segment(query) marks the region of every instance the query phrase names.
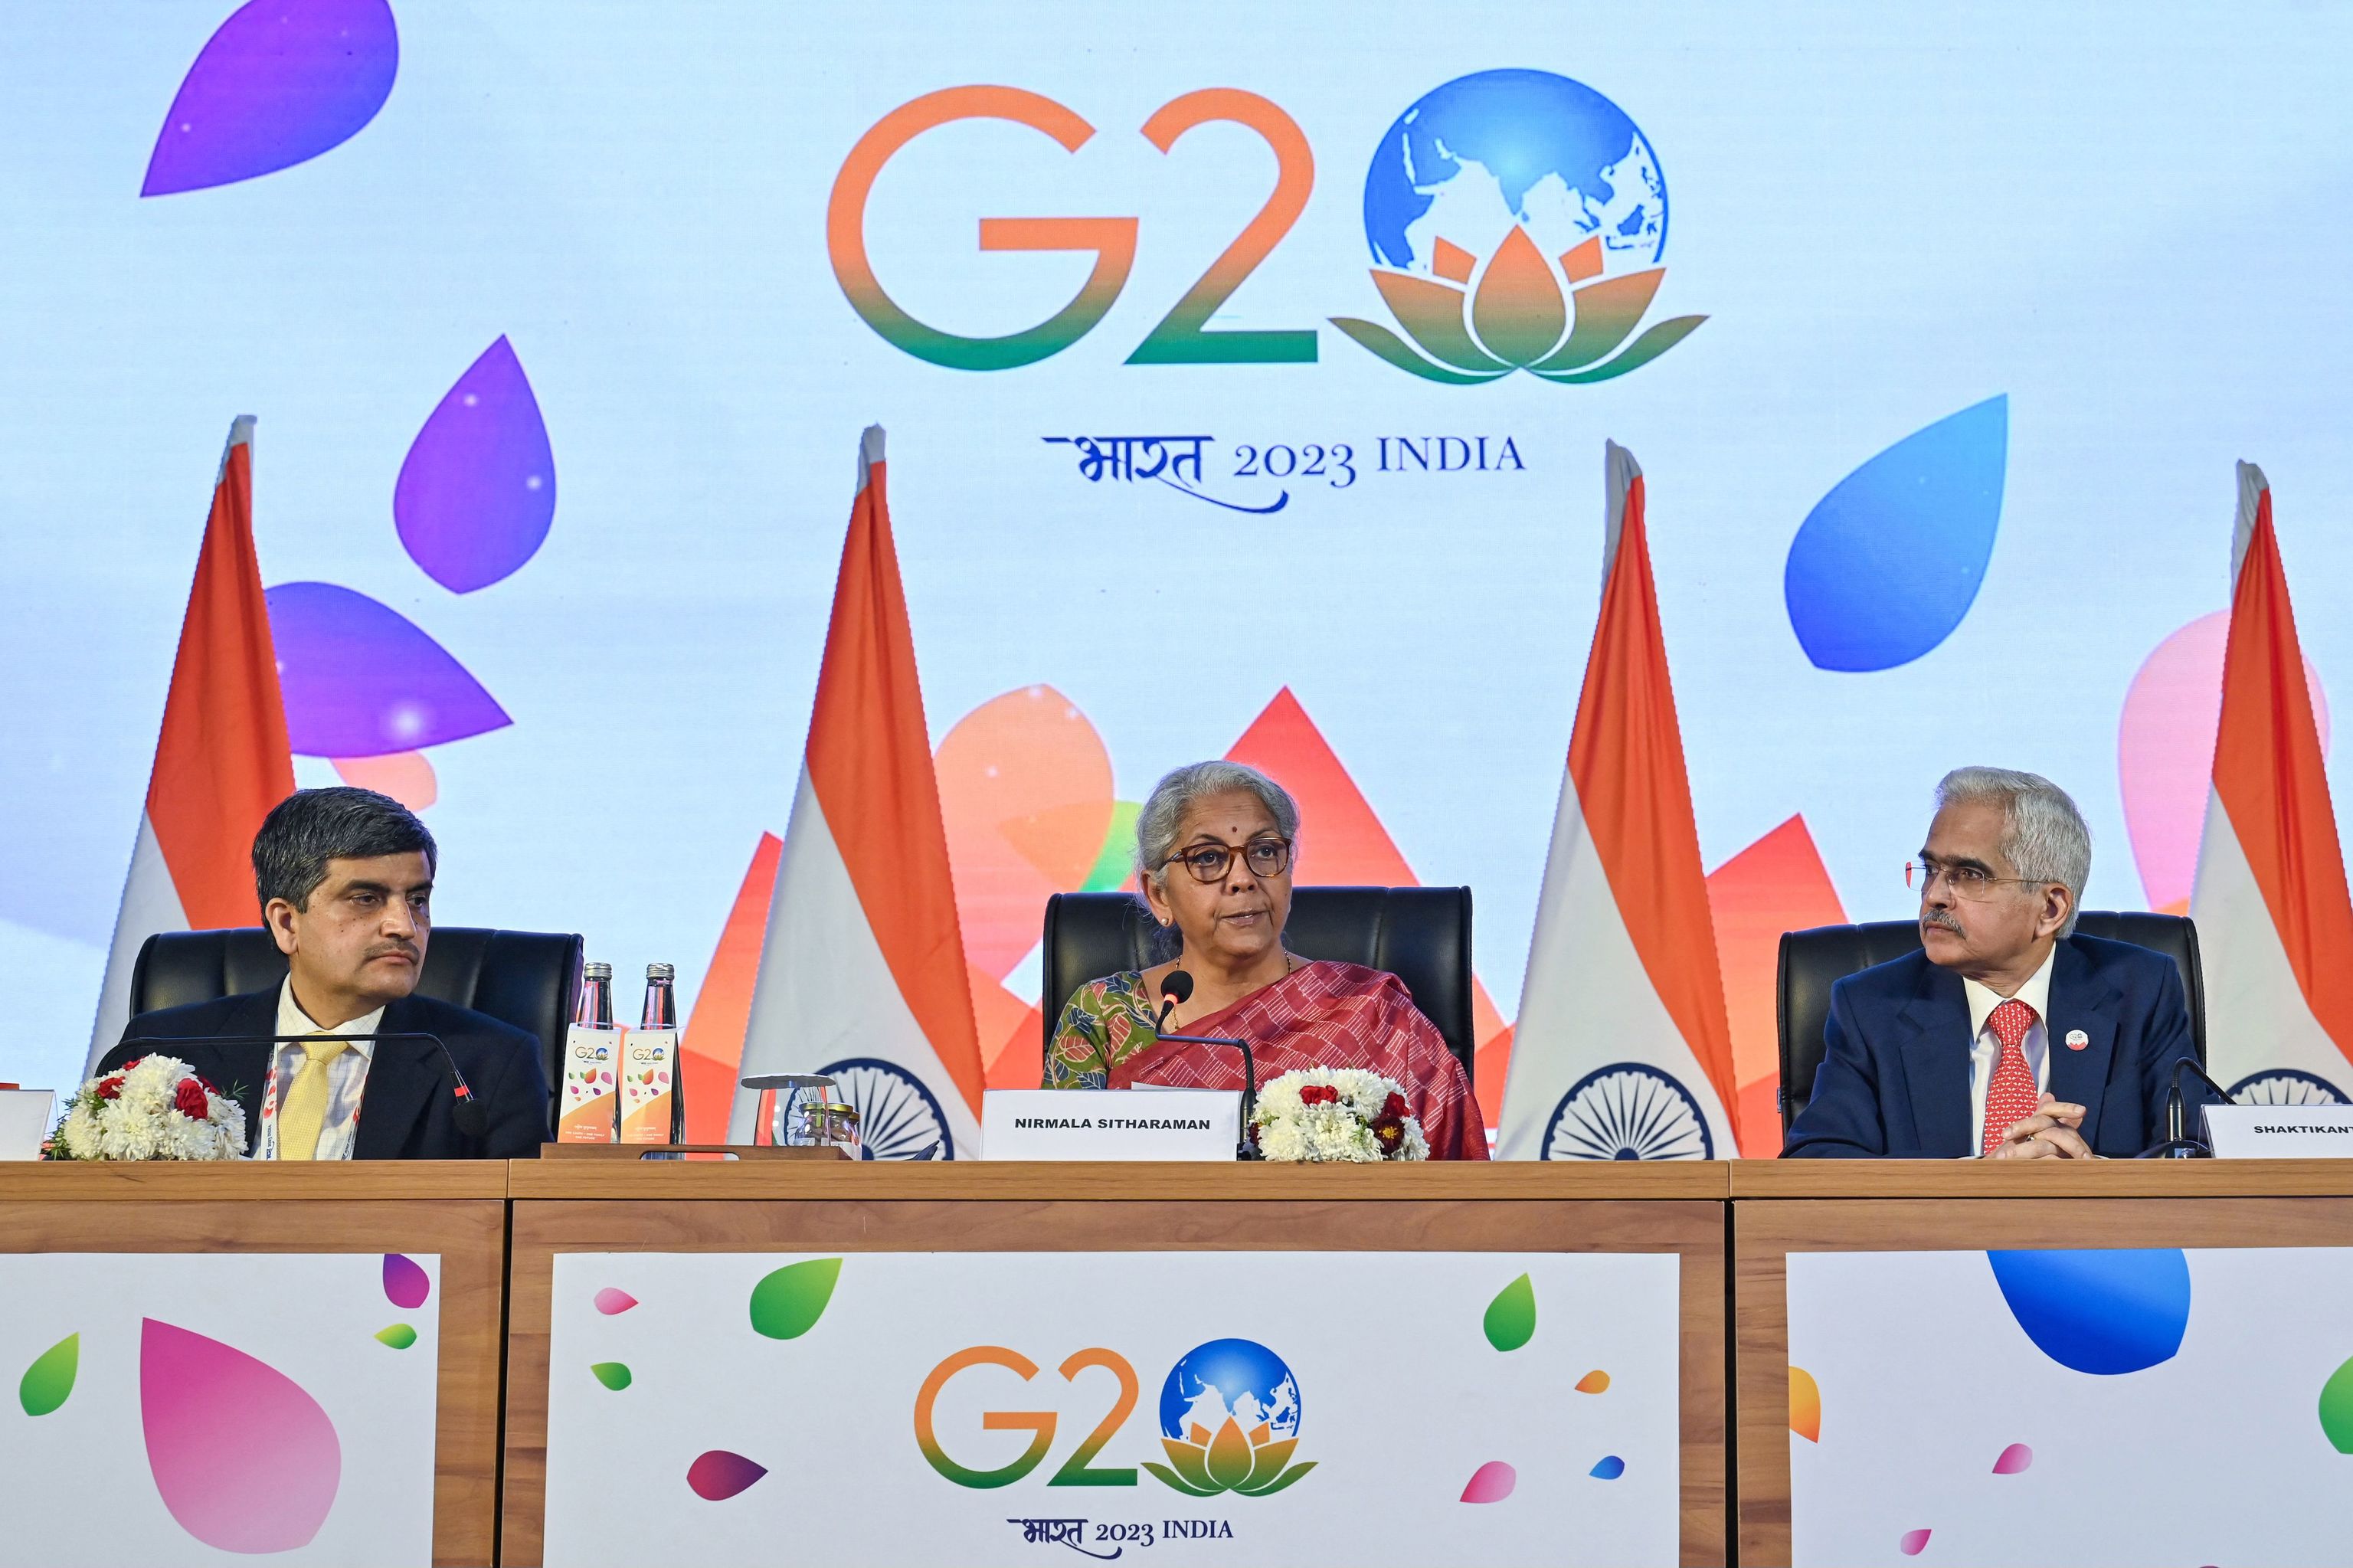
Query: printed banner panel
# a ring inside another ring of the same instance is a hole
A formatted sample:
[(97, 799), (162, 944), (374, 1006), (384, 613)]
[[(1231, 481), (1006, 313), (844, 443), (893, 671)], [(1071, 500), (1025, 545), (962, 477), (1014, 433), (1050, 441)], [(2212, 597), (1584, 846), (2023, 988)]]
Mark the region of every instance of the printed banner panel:
[(1789, 1254), (1788, 1278), (1793, 1562), (1804, 1568), (1895, 1563), (2311, 1565), (2348, 1561), (2353, 1516), (2353, 1249), (2156, 1249)]
[(681, 1562), (1059, 1563), (1072, 1558), (1282, 1565), (1362, 1560), (1409, 1542), (1416, 1563), (1673, 1563), (1678, 1552), (1678, 1277), (1675, 1255), (1258, 1253), (564, 1254), (554, 1260), (544, 1561), (553, 1568)]
[(0, 1375), (15, 1383), (16, 1401), (0, 1408), (0, 1565), (58, 1568), (220, 1563), (235, 1554), (302, 1565), (424, 1564), (432, 1562), (439, 1299), (438, 1255), (0, 1255)]

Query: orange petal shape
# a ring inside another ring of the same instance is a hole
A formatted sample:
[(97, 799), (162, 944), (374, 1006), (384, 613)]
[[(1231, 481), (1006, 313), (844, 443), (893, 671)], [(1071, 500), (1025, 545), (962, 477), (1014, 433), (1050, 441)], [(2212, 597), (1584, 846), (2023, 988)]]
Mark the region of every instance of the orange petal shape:
[(1245, 1481), (1250, 1475), (1254, 1458), (1250, 1443), (1236, 1421), (1229, 1415), (1219, 1429), (1209, 1446), (1207, 1466), (1211, 1479), (1222, 1489), (1230, 1489)]
[(1430, 269), (1436, 276), (1461, 284), (1468, 284), (1475, 267), (1477, 258), (1471, 252), (1439, 237), (1434, 242)]
[[(1252, 1489), (1269, 1485), (1281, 1474), (1295, 1449), (1298, 1441), (1295, 1437), (1265, 1444), (1254, 1449), (1251, 1472), (1241, 1485), (1243, 1489)], [(1262, 1425), (1258, 1430), (1263, 1433), (1268, 1429)]]
[(1587, 1373), (1575, 1386), (1577, 1392), (1591, 1394), (1598, 1394), (1607, 1391), (1611, 1383), (1610, 1375), (1605, 1371), (1597, 1369)]
[(1577, 369), (1598, 360), (1618, 346), (1641, 321), (1663, 281), (1664, 269), (1651, 269), (1586, 285), (1571, 295), (1576, 327), (1559, 351), (1545, 360), (1538, 369), (1556, 372)]
[(1818, 1386), (1810, 1373), (1792, 1364), (1789, 1368), (1789, 1426), (1793, 1432), (1811, 1442), (1820, 1443), (1820, 1403)]
[(1583, 282), (1599, 275), (1605, 268), (1599, 235), (1594, 235), (1558, 258), (1563, 270), (1572, 284)]
[(686, 1092), (687, 1140), (691, 1142), (725, 1143), (751, 1003), (764, 944), (783, 842), (773, 833), (762, 832), (727, 917), (690, 1013), (681, 1046), (681, 1075)]
[(331, 759), (337, 775), (347, 784), (385, 794), (416, 812), (433, 806), (438, 799), (438, 779), (430, 762), (421, 752), (411, 750), (363, 758)]
[(1113, 810), (1112, 765), (1101, 737), (1084, 714), (1051, 686), (1030, 685), (994, 697), (959, 720), (940, 741), (934, 765), (965, 957), (992, 978), (1003, 976), (1039, 941), (1039, 910), (1050, 895), (1080, 887), (1097, 859)]
[(1559, 342), (1567, 323), (1567, 306), (1550, 267), (1522, 228), (1514, 226), (1492, 259), (1472, 299), (1472, 324), (1481, 344), (1493, 355), (1515, 366), (1539, 362)]
[(1371, 275), (1386, 303), (1409, 334), (1422, 350), (1442, 362), (1468, 371), (1500, 375), (1511, 367), (1484, 352), (1471, 337), (1465, 319), (1465, 297), (1461, 290), (1451, 285), (1403, 273), (1374, 271)]

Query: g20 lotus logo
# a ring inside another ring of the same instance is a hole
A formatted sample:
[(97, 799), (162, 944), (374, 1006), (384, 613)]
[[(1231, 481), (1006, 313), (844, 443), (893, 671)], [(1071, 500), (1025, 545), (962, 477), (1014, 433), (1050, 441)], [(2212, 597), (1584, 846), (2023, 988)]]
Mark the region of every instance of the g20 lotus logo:
[[(1365, 185), (1364, 217), (1375, 288), (1407, 336), (1355, 316), (1329, 318), (1349, 337), (1389, 364), (1430, 381), (1468, 386), (1522, 370), (1563, 385), (1608, 380), (1656, 359), (1706, 319), (1694, 315), (1659, 322), (1621, 350), (1661, 288), (1667, 225), (1666, 185), (1648, 138), (1614, 103), (1585, 85), (1548, 72), (1506, 69), (1463, 77), (1436, 89), (1404, 112), (1377, 149)], [(828, 207), (828, 248), (836, 276), (855, 312), (890, 344), (919, 358), (954, 369), (998, 370), (1036, 363), (1065, 349), (1099, 323), (1123, 291), (1137, 255), (1136, 217), (982, 217), (981, 251), (1082, 251), (1095, 258), (1088, 280), (1067, 305), (1037, 326), (994, 338), (954, 334), (913, 319), (884, 290), (868, 258), (863, 226), (873, 185), (891, 158), (924, 132), (964, 119), (1000, 119), (1032, 127), (1075, 154), (1096, 129), (1060, 102), (1019, 89), (976, 85), (929, 93), (889, 113), (857, 143), (838, 175)], [(1269, 99), (1238, 90), (1212, 89), (1181, 95), (1147, 118), (1140, 132), (1164, 154), (1191, 128), (1219, 122), (1240, 125), (1262, 138), (1277, 158), (1276, 186), (1261, 210), (1129, 355), (1127, 364), (1308, 364), (1319, 358), (1316, 329), (1212, 330), (1207, 323), (1297, 223), (1314, 184), (1314, 156), (1298, 123)]]
[[(1315, 1462), (1291, 1463), (1299, 1440), (1301, 1404), (1297, 1382), (1287, 1364), (1267, 1346), (1240, 1338), (1205, 1342), (1181, 1357), (1164, 1381), (1157, 1409), (1160, 1441), (1168, 1464), (1146, 1461), (1140, 1467), (1179, 1493), (1200, 1499), (1224, 1493), (1261, 1498), (1286, 1489), (1315, 1467)], [(926, 1461), (943, 1477), (965, 1488), (996, 1489), (1021, 1480), (1045, 1461), (1055, 1443), (1059, 1418), (1055, 1411), (986, 1411), (978, 1420), (981, 1430), (1027, 1432), (1031, 1439), (1020, 1455), (997, 1468), (973, 1468), (950, 1457), (936, 1430), (937, 1402), (951, 1381), (975, 1367), (1001, 1367), (1027, 1383), (1039, 1375), (1039, 1366), (1015, 1350), (976, 1345), (948, 1357), (931, 1372), (916, 1395), (914, 1435)], [(1112, 1372), (1117, 1385), (1113, 1405), (1050, 1477), (1049, 1486), (1135, 1486), (1136, 1467), (1094, 1466), (1092, 1462), (1119, 1434), (1139, 1404), (1141, 1388), (1132, 1363), (1113, 1351), (1098, 1347), (1076, 1351), (1057, 1369), (1066, 1382), (1093, 1369)]]

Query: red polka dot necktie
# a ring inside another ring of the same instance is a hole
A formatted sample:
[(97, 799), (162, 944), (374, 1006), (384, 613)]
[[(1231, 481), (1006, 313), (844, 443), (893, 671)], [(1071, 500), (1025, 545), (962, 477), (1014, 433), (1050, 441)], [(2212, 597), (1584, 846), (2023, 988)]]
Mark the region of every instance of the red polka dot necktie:
[(1989, 1083), (1984, 1118), (1980, 1157), (1989, 1157), (2001, 1145), (2013, 1124), (2035, 1113), (2040, 1097), (2035, 1080), (2022, 1052), (2021, 1044), (2037, 1018), (2031, 1006), (2012, 998), (2000, 1002), (1989, 1014), (1986, 1022), (2000, 1044), (2000, 1055)]

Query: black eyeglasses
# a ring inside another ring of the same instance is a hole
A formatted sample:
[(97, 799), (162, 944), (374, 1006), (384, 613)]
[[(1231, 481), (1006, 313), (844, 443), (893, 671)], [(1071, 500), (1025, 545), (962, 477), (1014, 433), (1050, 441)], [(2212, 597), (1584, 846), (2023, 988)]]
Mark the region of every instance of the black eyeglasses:
[[(1214, 884), (1227, 876), (1237, 850), (1226, 844), (1203, 844), (1189, 848), (1170, 858), (1184, 863), (1197, 881)], [(1282, 874), (1288, 867), (1292, 848), (1290, 840), (1278, 837), (1255, 839), (1239, 850), (1250, 874), (1261, 878), (1271, 878)]]

